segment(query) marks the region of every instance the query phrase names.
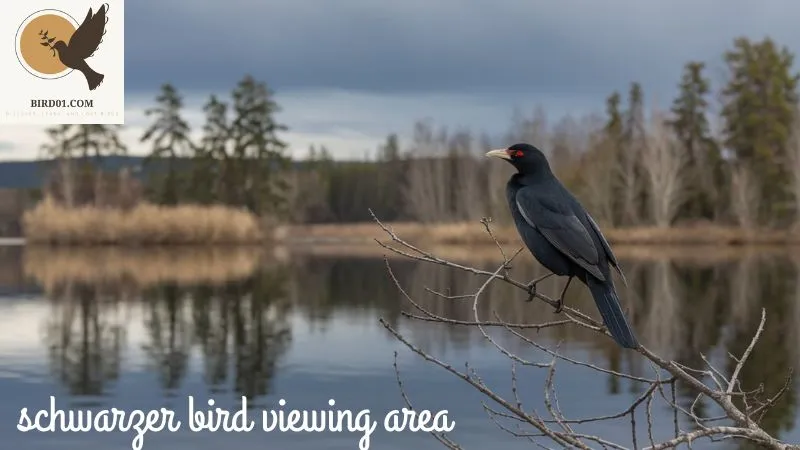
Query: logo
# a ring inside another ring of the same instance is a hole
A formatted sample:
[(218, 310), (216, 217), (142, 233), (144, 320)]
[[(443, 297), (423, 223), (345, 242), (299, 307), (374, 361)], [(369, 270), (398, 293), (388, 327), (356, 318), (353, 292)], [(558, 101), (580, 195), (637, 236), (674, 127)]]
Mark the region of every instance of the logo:
[(94, 90), (103, 82), (105, 75), (94, 70), (86, 60), (92, 57), (102, 42), (108, 20), (109, 4), (105, 3), (94, 14), (91, 7), (83, 20), (79, 25), (71, 15), (56, 9), (46, 9), (35, 12), (26, 18), (20, 26), (16, 36), (16, 51), (19, 62), (30, 74), (43, 79), (59, 79), (75, 71), (79, 72), (86, 80), (89, 90)]
[(14, 39), (14, 45), (0, 46), (0, 69), (6, 78), (0, 85), (0, 124), (122, 124), (124, 120), (124, 63), (123, 0), (28, 0), (4, 5), (4, 11), (0, 18), (0, 38)]

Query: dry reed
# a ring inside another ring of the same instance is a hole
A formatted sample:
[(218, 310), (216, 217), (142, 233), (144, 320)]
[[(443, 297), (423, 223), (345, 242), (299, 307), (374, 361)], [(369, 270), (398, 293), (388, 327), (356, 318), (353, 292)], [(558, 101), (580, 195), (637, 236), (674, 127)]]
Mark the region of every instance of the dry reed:
[(22, 223), (25, 237), (29, 243), (72, 245), (161, 245), (184, 244), (234, 244), (255, 243), (263, 240), (264, 234), (258, 218), (246, 210), (223, 206), (180, 205), (171, 207), (148, 204), (140, 204), (129, 210), (114, 209), (89, 206), (68, 208), (46, 198), (24, 214)]
[[(744, 245), (777, 245), (800, 244), (800, 229), (778, 230), (752, 230), (708, 224), (699, 224), (690, 226), (678, 226), (669, 228), (647, 227), (615, 228), (603, 227), (604, 234), (611, 243), (619, 245)], [(429, 244), (470, 245), (493, 244), (480, 223), (459, 223), (429, 224), (404, 222), (390, 224), (397, 234), (412, 242)], [(294, 226), (282, 230), (286, 240), (298, 242), (362, 243), (374, 242), (375, 238), (384, 239), (382, 232), (374, 223), (359, 223), (355, 224), (334, 224)], [(496, 224), (493, 229), (498, 240), (504, 244), (521, 244), (517, 231), (513, 226)]]

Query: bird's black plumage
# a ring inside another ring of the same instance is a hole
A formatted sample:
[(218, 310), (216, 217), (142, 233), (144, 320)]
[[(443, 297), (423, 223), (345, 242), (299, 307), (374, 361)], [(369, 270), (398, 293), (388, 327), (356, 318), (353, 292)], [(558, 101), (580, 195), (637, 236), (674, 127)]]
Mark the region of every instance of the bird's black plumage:
[(637, 348), (639, 344), (624, 314), (617, 295), (610, 271), (611, 266), (619, 272), (625, 282), (624, 275), (609, 245), (596, 223), (580, 203), (560, 182), (552, 172), (546, 157), (540, 150), (530, 144), (515, 144), (507, 149), (491, 151), (487, 155), (506, 159), (519, 171), (511, 177), (507, 184), (506, 193), (513, 219), (523, 241), (536, 259), (546, 268), (556, 275), (579, 279), (589, 288), (605, 324), (618, 344), (626, 348)]

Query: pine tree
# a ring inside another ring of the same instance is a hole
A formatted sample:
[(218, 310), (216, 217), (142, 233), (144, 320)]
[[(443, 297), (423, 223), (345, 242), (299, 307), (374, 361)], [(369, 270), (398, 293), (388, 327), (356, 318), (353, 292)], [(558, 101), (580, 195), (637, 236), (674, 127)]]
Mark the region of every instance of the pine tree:
[(786, 187), (789, 180), (785, 150), (794, 114), (794, 107), (798, 101), (797, 87), (800, 75), (792, 72), (794, 56), (786, 47), (780, 47), (768, 37), (759, 42), (752, 42), (746, 38), (737, 38), (732, 49), (724, 55), (730, 74), (730, 80), (722, 92), (724, 104), (721, 114), (725, 121), (725, 146), (735, 154), (737, 164), (743, 164), (749, 167), (757, 179), (763, 201), (759, 206), (759, 219), (783, 218), (788, 215), (790, 200)]
[(101, 166), (104, 158), (108, 156), (126, 154), (128, 148), (120, 141), (118, 132), (122, 126), (116, 125), (92, 124), (66, 124), (48, 128), (46, 132), (53, 142), (42, 147), (51, 157), (66, 158), (70, 160), (79, 159), (77, 189), (82, 187), (82, 180), (94, 180), (89, 196), (96, 203), (101, 203), (101, 195), (104, 190), (102, 184), (102, 170)]
[(626, 225), (637, 225), (640, 221), (643, 189), (641, 185), (640, 160), (645, 142), (644, 115), (644, 96), (641, 84), (634, 82), (630, 85), (628, 97), (628, 108), (624, 115), (624, 122), (622, 126), (622, 141), (618, 148), (618, 172), (619, 192), (617, 197), (621, 199), (621, 205), (622, 223)]
[(229, 158), (230, 125), (228, 117), (228, 105), (218, 99), (215, 95), (211, 95), (203, 109), (206, 116), (200, 145), (195, 146), (192, 166), (190, 176), (189, 189), (193, 194), (195, 201), (206, 204), (214, 202), (229, 203), (233, 195), (227, 191), (225, 182), (227, 178)]
[(247, 75), (238, 84), (232, 93), (234, 117), (230, 128), (233, 145), (234, 172), (239, 184), (237, 200), (244, 206), (259, 214), (265, 213), (280, 214), (284, 212), (289, 186), (284, 177), (290, 161), (284, 154), (287, 144), (277, 137), (277, 133), (287, 131), (287, 127), (278, 123), (274, 116), (280, 110), (273, 98), (273, 93), (265, 83), (257, 81), (251, 76)]
[(155, 120), (146, 130), (140, 138), (140, 142), (152, 142), (152, 149), (146, 161), (147, 162), (166, 159), (167, 166), (165, 174), (159, 174), (157, 194), (161, 202), (167, 204), (175, 204), (178, 200), (180, 188), (180, 182), (176, 167), (178, 158), (191, 156), (193, 147), (190, 137), (190, 127), (180, 114), (183, 107), (183, 99), (174, 87), (170, 84), (164, 84), (161, 89), (161, 93), (156, 99), (157, 106), (144, 111), (146, 116), (155, 116)]
[(688, 62), (685, 67), (679, 86), (679, 94), (675, 99), (671, 108), (672, 116), (668, 123), (674, 131), (684, 150), (687, 154), (687, 165), (688, 169), (687, 180), (689, 197), (686, 202), (686, 217), (712, 219), (717, 211), (718, 194), (715, 187), (722, 183), (722, 160), (719, 147), (710, 135), (710, 129), (707, 116), (709, 107), (707, 97), (710, 92), (710, 83), (703, 73), (706, 64), (699, 62)]

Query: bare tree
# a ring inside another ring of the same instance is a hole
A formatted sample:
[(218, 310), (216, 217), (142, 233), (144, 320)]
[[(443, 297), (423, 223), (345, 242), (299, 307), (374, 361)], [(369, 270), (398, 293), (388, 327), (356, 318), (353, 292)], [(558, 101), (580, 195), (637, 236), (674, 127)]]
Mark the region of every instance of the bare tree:
[(791, 193), (794, 200), (796, 217), (800, 219), (800, 111), (795, 113), (789, 139), (787, 153), (790, 167), (789, 172), (791, 176)]
[[(527, 292), (527, 283), (517, 281), (509, 275), (509, 266), (522, 248), (509, 257), (495, 238), (486, 218), (482, 222), (504, 260), (494, 271), (478, 269), (441, 258), (404, 240), (375, 218), (377, 223), (389, 238), (388, 242), (377, 242), (386, 249), (407, 258), (470, 273), (484, 279), (478, 288), (465, 294), (451, 295), (428, 290), (429, 295), (441, 302), (467, 301), (472, 304), (473, 317), (469, 320), (453, 320), (434, 313), (422, 305), (395, 277), (388, 259), (386, 265), (389, 276), (404, 298), (417, 310), (417, 314), (404, 313), (405, 317), (433, 323), (477, 327), (484, 339), (510, 360), (511, 394), (505, 395), (487, 386), (477, 371), (468, 364), (461, 370), (424, 350), (386, 321), (380, 318), (380, 323), (409, 350), (480, 392), (488, 401), (483, 404), (488, 416), (502, 430), (542, 448), (548, 448), (547, 444), (580, 449), (602, 448), (625, 449), (624, 445), (581, 431), (588, 426), (625, 420), (630, 423), (632, 448), (640, 448), (639, 440), (646, 441), (650, 450), (674, 448), (704, 438), (715, 440), (734, 439), (752, 442), (773, 449), (799, 449), (770, 435), (758, 424), (765, 413), (790, 386), (791, 367), (785, 386), (770, 398), (761, 391), (745, 392), (740, 385), (741, 372), (765, 328), (766, 311), (762, 310), (761, 321), (743, 355), (731, 356), (734, 363), (729, 374), (724, 373), (703, 356), (704, 367), (691, 367), (663, 357), (641, 345), (634, 351), (653, 368), (653, 375), (649, 377), (612, 370), (568, 356), (529, 337), (524, 331), (567, 326), (580, 328), (609, 338), (610, 334), (601, 322), (572, 307), (564, 306), (563, 319), (540, 323), (511, 323), (495, 313), (491, 320), (480, 316), (482, 296), (491, 284), (501, 281)], [(591, 369), (599, 374), (640, 384), (643, 388), (638, 398), (624, 410), (594, 417), (570, 417), (560, 408), (555, 382), (556, 367), (558, 362)], [(517, 383), (517, 371), (524, 369), (547, 371), (543, 388), (543, 406), (535, 408), (524, 405)], [(500, 343), (495, 333), (486, 332), (490, 328), (503, 331), (548, 356), (542, 361), (524, 359)], [(656, 404), (667, 406), (672, 413), (669, 424), (674, 426), (673, 437), (657, 440), (654, 436), (655, 418), (652, 407)], [(676, 385), (682, 385), (698, 393), (695, 401), (687, 408), (677, 403), (675, 396)], [(694, 408), (704, 397), (722, 411), (721, 417), (702, 417)], [(450, 449), (462, 448), (446, 434), (433, 431), (432, 435)], [(402, 397), (410, 409), (414, 407), (404, 389), (401, 375), (395, 360), (395, 368)], [(637, 432), (637, 415), (647, 422), (647, 436), (639, 436)], [(555, 307), (557, 303), (551, 298), (537, 291), (535, 298)], [(690, 420), (692, 430), (680, 430), (678, 417)], [(535, 411), (545, 411), (546, 416)]]
[[(491, 217), (509, 218), (508, 211), (508, 206), (504, 188), (497, 188), (504, 185), (514, 171), (513, 167), (509, 164), (495, 164), (485, 158), (482, 165), (485, 174), (484, 178), (483, 193), (485, 200), (485, 214)], [(480, 140), (482, 149), (490, 150), (493, 146), (492, 142), (485, 134)]]
[(650, 126), (646, 136), (646, 143), (641, 154), (641, 163), (649, 192), (648, 199), (653, 222), (659, 227), (669, 227), (675, 218), (680, 207), (684, 202), (686, 192), (683, 173), (687, 160), (687, 150), (680, 147), (679, 142), (666, 123), (664, 115), (658, 111), (653, 111)]
[(748, 230), (753, 229), (757, 224), (760, 191), (758, 181), (748, 167), (742, 164), (735, 164), (731, 170), (731, 205), (732, 211), (739, 225)]
[(441, 130), (436, 134), (431, 123), (427, 122), (418, 122), (415, 127), (409, 163), (407, 183), (404, 189), (404, 198), (409, 209), (409, 213), (417, 220), (424, 222), (436, 222), (446, 218), (450, 203), (448, 197), (452, 188), (448, 174), (448, 162), (444, 157), (446, 152), (447, 134), (445, 130)]
[(453, 164), (453, 173), (452, 198), (454, 213), (459, 220), (471, 220), (480, 218), (483, 213), (485, 215), (481, 187), (476, 181), (479, 177), (479, 164), (476, 158), (473, 138), (471, 133), (465, 129), (453, 134), (449, 140), (450, 151)]
[(544, 110), (541, 106), (537, 106), (534, 110), (531, 116), (527, 116), (517, 109), (513, 114), (511, 127), (506, 134), (505, 138), (507, 142), (506, 147), (519, 142), (525, 142), (537, 146), (546, 156), (551, 157), (550, 135), (547, 116)]
[(594, 217), (601, 223), (610, 226), (616, 225), (615, 216), (615, 179), (608, 174), (618, 173), (618, 161), (616, 157), (616, 150), (611, 142), (603, 136), (601, 132), (596, 132), (592, 138), (591, 145), (592, 151), (583, 156), (583, 167), (581, 171), (582, 179), (582, 185), (580, 190), (581, 196)]

